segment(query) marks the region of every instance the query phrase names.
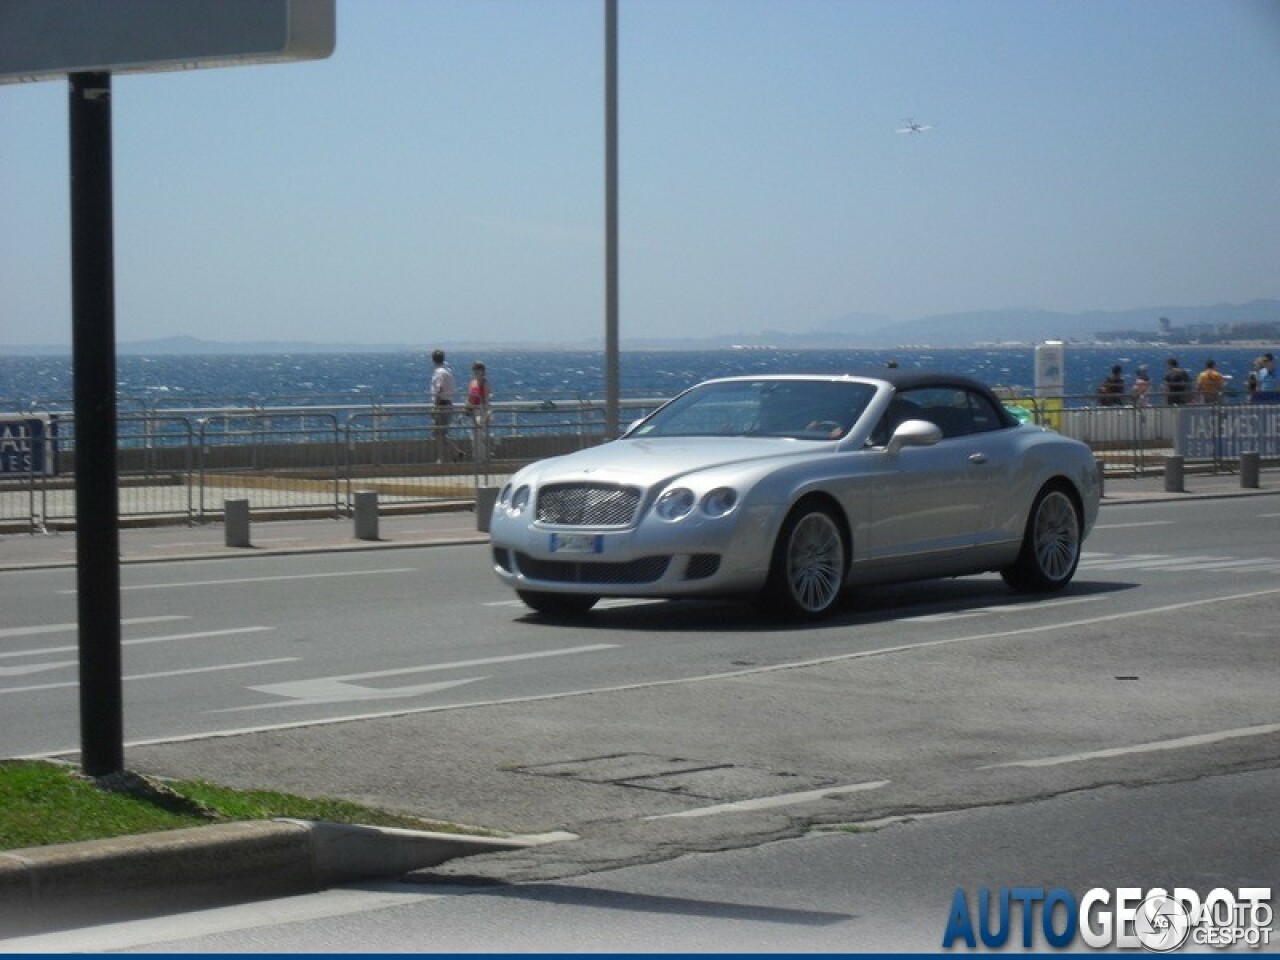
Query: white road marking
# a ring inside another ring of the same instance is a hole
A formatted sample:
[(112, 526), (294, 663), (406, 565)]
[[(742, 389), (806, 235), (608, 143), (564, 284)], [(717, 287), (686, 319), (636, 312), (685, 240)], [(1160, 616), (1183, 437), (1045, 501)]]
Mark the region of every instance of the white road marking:
[(1094, 570), (1124, 569), (1133, 568), (1146, 570), (1155, 569), (1170, 565), (1208, 563), (1230, 558), (1207, 556), (1175, 556), (1165, 555), (1161, 556), (1143, 555), (1140, 559), (1127, 557), (1120, 557), (1113, 560), (1101, 562), (1092, 562), (1087, 565), (1087, 569)]
[[(593, 609), (612, 609), (642, 605), (647, 605), (668, 602), (662, 598), (607, 598), (599, 601)], [(499, 601), (491, 601), (481, 604), (486, 607), (502, 607), (527, 608), (523, 601), (516, 599)]]
[[(285, 657), (254, 661), (213, 665), (203, 667), (142, 674), (126, 675), (122, 677), (123, 682), (149, 679), (158, 679), (197, 674), (243, 669), (297, 661), (297, 657)], [(0, 688), (0, 693), (17, 693), (79, 687), (79, 681), (64, 682), (22, 687)]]
[(1265, 573), (1280, 565), (1280, 560), (1266, 557), (1250, 558), (1239, 558), (1216, 556), (1186, 556), (1142, 554), (1130, 556), (1101, 555), (1106, 559), (1082, 559), (1080, 568), (1093, 571), (1126, 570), (1130, 569), (1159, 572), (1212, 572), (1220, 570), (1254, 570)]
[[(336, 578), (355, 576), (371, 576), (395, 573), (418, 573), (417, 568), (406, 568), (402, 567), (373, 570), (357, 570), (320, 573), (264, 576), (164, 583), (125, 585), (121, 587), (121, 591), (128, 591), (230, 585), (254, 584), (270, 582)], [(68, 595), (77, 593), (77, 589), (62, 589), (59, 593)]]
[(1143, 554), (1123, 555), (1082, 553), (1079, 567), (1093, 569), (1106, 565), (1129, 566), (1153, 560), (1159, 560), (1169, 556), (1165, 554)]
[[(70, 623), (50, 624), (26, 627), (0, 628), (0, 638), (27, 636), (65, 632), (75, 632), (78, 628), (78, 623)], [(191, 619), (189, 616), (170, 615), (139, 618), (121, 619), (121, 625), (132, 625), (183, 620)]]
[(1261, 569), (1268, 569), (1280, 563), (1280, 561), (1264, 558), (1254, 558), (1250, 559), (1220, 559), (1208, 562), (1198, 563), (1192, 563), (1188, 562), (1185, 566), (1177, 564), (1163, 564), (1160, 569), (1182, 572), (1186, 571), (1195, 572), (1208, 572), (1224, 570), (1248, 569), (1254, 567)]
[(58, 669), (77, 666), (78, 660), (30, 664), (14, 667), (6, 667), (0, 666), (0, 677), (21, 676)]
[[(140, 645), (182, 640), (207, 638), (258, 632), (273, 631), (274, 627), (257, 625), (245, 627), (143, 638), (122, 640), (122, 646)], [(58, 647), (28, 650), (0, 652), (0, 658), (9, 658), (25, 656), (37, 656), (55, 653), (73, 652), (78, 650), (78, 644)]]
[(585, 646), (386, 670), (253, 686), (247, 689), (289, 699), (281, 702), (230, 708), (213, 712), (238, 712), (280, 707), (384, 699), (406, 698), (435, 692), (487, 679), (482, 677), (397, 687), (369, 687), (356, 682), (455, 669), (464, 669), (559, 656), (596, 652), (617, 648), (612, 643)]
[(832, 796), (874, 790), (888, 785), (891, 781), (883, 780), (842, 786), (830, 787), (792, 793), (725, 803), (673, 813), (647, 816), (644, 820), (654, 820), (680, 818), (691, 818), (738, 812), (747, 812), (788, 806), (820, 800)]
[(1167, 525), (1173, 525), (1174, 521), (1148, 521), (1144, 522), (1115, 523), (1111, 524), (1096, 524), (1094, 530), (1103, 530), (1129, 528), (1158, 526)]
[(374, 911), (441, 898), (441, 894), (427, 894), (419, 887), (401, 884), (368, 884), (358, 887), (336, 888), (314, 893), (138, 920), (113, 923), (61, 932), (8, 939), (0, 944), (0, 953), (103, 953), (191, 939), (230, 932), (305, 922)]
[(1280, 732), (1280, 724), (1268, 724), (1257, 726), (1220, 731), (1212, 733), (1144, 743), (1122, 747), (1098, 750), (1023, 761), (1013, 761), (983, 766), (976, 769), (989, 769), (1009, 767), (1028, 767), (1033, 768), (1053, 766), (1102, 758), (1108, 758), (1140, 753), (1174, 750), (1206, 745), (1239, 738), (1265, 735)]
[(1054, 607), (1097, 602), (1096, 597), (1079, 597), (1037, 602), (1011, 602), (1007, 604), (986, 606), (958, 611), (951, 611), (935, 614), (927, 614), (914, 617), (904, 618), (899, 622), (910, 623), (928, 623), (964, 619), (990, 614), (1003, 614), (1039, 611)]
[[(781, 664), (746, 668), (721, 673), (609, 686), (594, 687), (528, 696), (406, 708), (362, 714), (353, 714), (227, 730), (218, 730), (128, 742), (125, 747), (136, 747), (240, 736), (247, 734), (330, 725), (358, 721), (445, 711), (547, 701), (737, 678), (881, 656), (927, 650), (931, 648), (1077, 629), (1082, 626), (1140, 618), (1216, 604), (1250, 600), (1279, 595), (1279, 587), (1243, 593), (1205, 598), (1151, 608), (1144, 608), (1054, 623), (963, 636), (922, 641)], [(79, 746), (24, 755), (18, 759), (53, 757), (79, 753)]]
[(400, 699), (429, 694), (481, 681), (488, 677), (476, 677), (391, 688), (373, 688), (345, 682), (336, 678), (324, 678), (248, 687), (248, 689), (289, 699), (276, 702), (219, 709), (211, 712), (218, 713), (232, 713), (291, 707), (307, 706), (375, 700)]

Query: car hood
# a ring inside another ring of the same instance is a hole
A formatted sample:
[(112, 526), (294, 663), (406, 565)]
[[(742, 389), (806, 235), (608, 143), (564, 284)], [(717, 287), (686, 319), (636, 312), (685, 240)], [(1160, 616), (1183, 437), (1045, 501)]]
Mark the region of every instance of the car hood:
[(708, 469), (751, 464), (831, 451), (835, 443), (764, 437), (711, 437), (700, 436), (622, 439), (581, 451), (532, 464), (518, 475), (521, 481), (542, 484), (554, 482), (587, 482), (629, 484), (645, 487)]

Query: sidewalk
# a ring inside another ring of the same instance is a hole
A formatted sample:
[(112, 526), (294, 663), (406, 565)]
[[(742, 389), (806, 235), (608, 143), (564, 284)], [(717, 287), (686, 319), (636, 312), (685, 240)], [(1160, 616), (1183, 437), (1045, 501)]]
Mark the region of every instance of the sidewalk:
[[(177, 887), (190, 891), (193, 899), (226, 897), (229, 890), (264, 898), (330, 882), (335, 871), (352, 871), (358, 858), (360, 876), (398, 877), (413, 869), (408, 858), (424, 856), (416, 865), (571, 838), (564, 834), (540, 837), (516, 836), (500, 841), (362, 832), (361, 827), (326, 835), (310, 824), (274, 823), (251, 828), (242, 824), (0, 853), (0, 937), (30, 935), (67, 924), (68, 897), (75, 896), (99, 909), (168, 911), (178, 903)], [(222, 524), (122, 530), (121, 555), (126, 564), (182, 559), (486, 543), (473, 511), (461, 511), (380, 518), (378, 540), (357, 540), (353, 520), (297, 520), (254, 523), (249, 548), (227, 548)], [(271, 769), (282, 775), (285, 768), (301, 765), (312, 783), (316, 750), (308, 738), (323, 740), (325, 753), (335, 749), (328, 741), (343, 737), (343, 748), (376, 766), (387, 749), (399, 756), (421, 735), (415, 723), (429, 723), (434, 736), (451, 740), (443, 714), (385, 722), (379, 727), (352, 723), (271, 735), (270, 745), (254, 737), (133, 749), (132, 759), (144, 767), (182, 763), (205, 770), (210, 750), (267, 759), (260, 751), (269, 748)], [(433, 778), (417, 794), (444, 800), (432, 790), (448, 785), (452, 813), (473, 812), (475, 822), (504, 824), (485, 803), (487, 785), (467, 744), (476, 738), (494, 739), (512, 724), (528, 734), (528, 706), (454, 718), (481, 726), (458, 740), (459, 757), (433, 757)], [(1263, 472), (1261, 489), (1241, 489), (1238, 475), (1187, 475), (1183, 492), (1166, 492), (1164, 476), (1106, 479), (1103, 509), (1137, 503), (1280, 494), (1280, 474)], [(75, 534), (0, 534), (0, 570), (66, 567), (75, 564)], [(508, 827), (543, 829), (526, 798), (515, 797)], [(662, 715), (660, 693), (637, 693), (645, 716)], [(528, 777), (530, 791), (558, 789), (562, 778)], [(662, 813), (663, 807), (641, 807), (636, 815)], [(564, 728), (552, 723), (549, 734), (558, 742)], [(568, 821), (589, 819), (590, 810), (579, 810)], [(317, 787), (341, 790), (341, 784), (319, 783)], [(551, 702), (544, 709), (552, 713), (564, 708)], [(262, 881), (250, 891), (243, 879)], [(482, 872), (475, 860), (464, 871)], [(557, 715), (559, 724), (578, 721)], [(572, 796), (556, 800), (571, 806)], [(368, 733), (377, 743), (359, 740)], [(12, 945), (0, 943), (0, 954)]]
[[(379, 517), (377, 540), (357, 539), (353, 518), (335, 518), (257, 521), (250, 523), (250, 547), (228, 547), (224, 523), (127, 528), (119, 531), (121, 559), (123, 563), (141, 563), (193, 558), (236, 557), (294, 553), (348, 551), (401, 548), (487, 542), (488, 535), (477, 530), (477, 516), (469, 509)], [(74, 532), (36, 533), (0, 534), (0, 570), (51, 568), (76, 564), (76, 536)]]
[[(250, 530), (250, 547), (228, 547), (224, 523), (127, 528), (120, 531), (120, 547), (122, 563), (140, 563), (182, 559), (403, 548), (488, 542), (488, 535), (479, 531), (476, 514), (469, 509), (462, 508), (415, 514), (384, 515), (378, 519), (378, 540), (357, 540), (353, 518), (253, 521)], [(1164, 475), (1137, 477), (1107, 477), (1104, 486), (1103, 507), (1125, 503), (1190, 500), (1204, 498), (1251, 496), (1280, 493), (1280, 473), (1262, 471), (1260, 489), (1242, 489), (1238, 474), (1187, 474), (1184, 480), (1184, 492), (1166, 492)], [(0, 533), (0, 570), (51, 568), (76, 564), (76, 539), (74, 531), (49, 533)]]

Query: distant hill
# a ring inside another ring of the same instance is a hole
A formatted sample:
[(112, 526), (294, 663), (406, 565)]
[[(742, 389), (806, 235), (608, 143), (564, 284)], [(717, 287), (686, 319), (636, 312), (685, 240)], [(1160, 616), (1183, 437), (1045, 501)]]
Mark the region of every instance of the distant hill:
[(969, 346), (977, 342), (1038, 342), (1049, 338), (1087, 342), (1112, 338), (1105, 335), (1123, 331), (1144, 334), (1151, 340), (1163, 339), (1159, 325), (1161, 317), (1170, 320), (1174, 329), (1192, 327), (1255, 324), (1280, 324), (1280, 300), (1270, 299), (1246, 303), (1191, 307), (1168, 306), (1116, 311), (1095, 311), (1071, 314), (1028, 308), (938, 315), (883, 326), (858, 335), (858, 345), (891, 346), (918, 344), (937, 346)]
[[(880, 315), (849, 314), (802, 332), (774, 330), (699, 338), (622, 337), (623, 349), (713, 349), (734, 346), (770, 346), (791, 349), (929, 347), (969, 347), (981, 343), (1032, 343), (1052, 339), (1080, 342), (1121, 339), (1186, 341), (1188, 331), (1250, 325), (1264, 334), (1256, 338), (1270, 342), (1265, 330), (1280, 331), (1280, 298), (1207, 306), (1162, 306), (1119, 311), (1055, 312), (1032, 307), (945, 314), (892, 323)], [(321, 343), (293, 341), (220, 342), (186, 335), (144, 341), (122, 342), (116, 348), (121, 355), (174, 355), (422, 352), (434, 344)], [(447, 350), (521, 348), (526, 350), (603, 349), (600, 339), (572, 344), (548, 340), (515, 342), (441, 342)], [(0, 352), (12, 355), (53, 355), (70, 353), (67, 346), (0, 347)], [(1160, 319), (1170, 320), (1173, 337), (1161, 335)]]

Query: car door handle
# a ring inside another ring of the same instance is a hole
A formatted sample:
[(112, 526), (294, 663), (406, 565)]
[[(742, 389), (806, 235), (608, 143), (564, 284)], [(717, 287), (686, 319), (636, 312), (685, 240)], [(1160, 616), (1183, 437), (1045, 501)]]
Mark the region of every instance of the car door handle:
[(970, 463), (977, 465), (985, 464), (988, 460), (986, 453), (978, 452), (970, 455), (968, 459)]

